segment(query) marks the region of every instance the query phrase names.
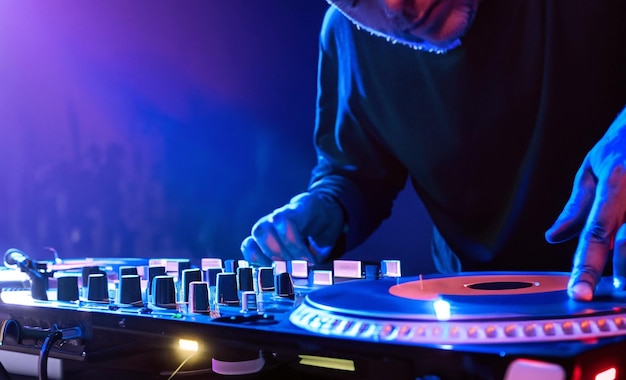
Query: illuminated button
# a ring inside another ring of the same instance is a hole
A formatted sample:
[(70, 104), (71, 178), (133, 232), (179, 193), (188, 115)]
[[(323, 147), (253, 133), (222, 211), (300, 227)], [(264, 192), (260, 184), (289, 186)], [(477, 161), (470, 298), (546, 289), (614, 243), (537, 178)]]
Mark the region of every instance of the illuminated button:
[(605, 332), (610, 331), (610, 326), (605, 319), (599, 319), (596, 321), (597, 327), (598, 325), (599, 330)]
[(361, 334), (362, 334), (368, 330), (370, 326), (370, 324), (364, 323), (362, 323), (358, 330), (358, 333)]
[(416, 329), (415, 333), (417, 336), (421, 336), (421, 337), (425, 336), (426, 330), (423, 326), (421, 326)]
[(526, 326), (525, 326), (523, 330), (524, 330), (524, 334), (529, 337), (533, 337), (536, 336), (537, 332), (536, 331), (536, 327), (534, 324), (530, 324)]
[(383, 326), (380, 332), (380, 336), (383, 338), (389, 337), (392, 333), (394, 330), (394, 326), (390, 325), (387, 325)]
[(543, 326), (543, 330), (546, 335), (548, 336), (552, 336), (556, 334), (556, 331), (554, 323), (545, 323)]
[(403, 326), (399, 329), (398, 334), (398, 336), (401, 337), (408, 337), (411, 331), (411, 328), (408, 326)]
[(504, 328), (504, 332), (507, 337), (515, 337), (516, 335), (516, 326), (514, 325), (508, 325)]
[(586, 333), (590, 333), (592, 332), (592, 328), (591, 323), (589, 320), (584, 320), (580, 322), (580, 327), (582, 332)]
[(310, 319), (308, 323), (309, 323), (309, 327), (316, 329), (319, 329), (321, 325), (320, 320), (320, 318), (316, 315)]
[(432, 330), (432, 335), (437, 337), (442, 335), (443, 330), (442, 329), (441, 327), (435, 326)]
[(618, 329), (626, 329), (626, 319), (625, 319), (622, 317), (615, 317), (613, 320), (615, 324)]
[(452, 327), (449, 332), (450, 337), (456, 338), (459, 337), (460, 333), (459, 328), (457, 327)]
[(570, 335), (574, 333), (574, 327), (573, 322), (569, 321), (567, 321), (562, 323), (562, 328), (564, 333), (568, 335)]
[(349, 320), (349, 321), (346, 322), (343, 329), (344, 333), (346, 331), (348, 331), (354, 326), (354, 322)]
[(491, 338), (496, 337), (497, 333), (496, 327), (494, 326), (487, 326), (489, 327), (485, 328), (485, 332), (486, 336)]
[(478, 336), (478, 328), (476, 327), (470, 327), (467, 332), (468, 337), (473, 338), (479, 337)]

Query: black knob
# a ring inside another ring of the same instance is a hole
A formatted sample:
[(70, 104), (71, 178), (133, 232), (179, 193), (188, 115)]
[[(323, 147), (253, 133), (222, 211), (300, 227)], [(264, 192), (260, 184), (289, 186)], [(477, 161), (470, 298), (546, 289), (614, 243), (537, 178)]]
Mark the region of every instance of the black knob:
[(163, 308), (172, 309), (176, 309), (176, 295), (174, 279), (172, 276), (166, 275), (158, 275), (153, 278), (152, 283), (152, 295), (154, 306)]
[(239, 267), (237, 269), (238, 285), (239, 291), (243, 292), (244, 291), (254, 291), (253, 278), (253, 271), (251, 267)]
[(152, 282), (155, 277), (161, 275), (166, 275), (166, 267), (164, 266), (150, 266), (148, 269), (148, 281), (147, 285), (148, 293), (150, 296), (152, 293)]
[(293, 299), (295, 295), (293, 281), (291, 276), (288, 272), (284, 272), (275, 276), (275, 292), (277, 296), (282, 297), (289, 298)]
[(238, 288), (236, 274), (231, 272), (217, 273), (216, 286), (216, 296), (217, 298), (216, 303), (224, 305), (239, 305)]
[(124, 275), (120, 278), (118, 291), (119, 293), (119, 302), (122, 304), (130, 304), (139, 306), (142, 302), (141, 287), (141, 280), (139, 275), (135, 274), (127, 274), (129, 275)]
[(91, 301), (108, 301), (108, 281), (106, 275), (102, 273), (97, 273), (93, 274), (90, 274), (88, 278), (88, 294), (87, 299)]
[(57, 279), (57, 300), (62, 301), (75, 301), (79, 299), (78, 276), (63, 276), (58, 278)]
[(211, 288), (211, 286), (216, 286), (217, 274), (222, 273), (224, 269), (220, 268), (208, 268), (206, 271), (206, 280)]
[(199, 282), (197, 281), (202, 281), (202, 271), (198, 268), (193, 268), (191, 269), (184, 269), (182, 272), (182, 280), (180, 285), (181, 289), (180, 290), (182, 294), (182, 302), (188, 302), (189, 298), (189, 284), (194, 281)]
[(191, 313), (201, 312), (205, 312), (209, 310), (209, 292), (208, 283), (200, 281), (192, 281), (189, 285), (189, 301), (188, 311)]

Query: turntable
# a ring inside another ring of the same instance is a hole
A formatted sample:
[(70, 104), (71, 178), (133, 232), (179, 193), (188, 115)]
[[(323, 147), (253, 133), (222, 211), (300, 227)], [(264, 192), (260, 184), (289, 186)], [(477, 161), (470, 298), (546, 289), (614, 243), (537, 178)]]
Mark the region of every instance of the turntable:
[(569, 277), (567, 273), (548, 273), (490, 272), (486, 273), (464, 273), (453, 276), (431, 276), (415, 278), (389, 278), (372, 281), (342, 283), (310, 293), (288, 318), (294, 325), (315, 334), (364, 342), (387, 342), (403, 346), (429, 346), (439, 350), (493, 354), (492, 362), (496, 362), (498, 357), (508, 357), (505, 375), (506, 379), (537, 377), (559, 379), (616, 379), (618, 368), (621, 376), (626, 376), (626, 355), (603, 347), (609, 343), (621, 342), (619, 351), (623, 352), (626, 335), (626, 295), (614, 288), (610, 278), (603, 278), (598, 287), (596, 298), (591, 302), (579, 302), (569, 299), (566, 289)]
[[(576, 302), (566, 297), (567, 273), (531, 273), (509, 272), (467, 273), (451, 276), (401, 277), (389, 262), (360, 266), (361, 262), (335, 261), (332, 270), (311, 270), (306, 263), (292, 262), (270, 268), (250, 268), (243, 262), (206, 258), (197, 266), (184, 259), (87, 259), (57, 263), (36, 262), (18, 252), (11, 257), (32, 280), (30, 289), (20, 281), (3, 284), (0, 294), (0, 362), (18, 372), (16, 365), (34, 359), (37, 374), (60, 379), (84, 378), (85, 374), (122, 379), (174, 377), (178, 370), (186, 378), (220, 378), (243, 375), (247, 378), (297, 378), (444, 380), (465, 379), (488, 380), (500, 379), (611, 380), (626, 377), (626, 295), (616, 291), (608, 278), (600, 282), (599, 295), (593, 302)], [(185, 359), (176, 348), (180, 342), (193, 343), (196, 350), (192, 360)], [(80, 286), (71, 298), (60, 297), (61, 282)], [(130, 289), (140, 294), (141, 302), (122, 302), (124, 292)], [(204, 298), (185, 292), (187, 279), (201, 290)], [(136, 274), (121, 274), (134, 267)], [(68, 276), (72, 281), (59, 281)], [(140, 288), (127, 287), (139, 283)]]

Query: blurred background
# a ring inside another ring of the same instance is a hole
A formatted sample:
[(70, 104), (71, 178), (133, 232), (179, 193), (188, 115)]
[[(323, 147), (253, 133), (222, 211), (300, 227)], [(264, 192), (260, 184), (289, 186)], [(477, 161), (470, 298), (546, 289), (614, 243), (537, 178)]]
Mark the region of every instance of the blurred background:
[[(44, 247), (54, 247), (62, 258), (115, 257), (240, 258), (239, 246), (255, 221), (306, 188), (315, 157), (312, 142), (316, 80), (318, 33), (327, 4), (324, 0), (137, 0), (82, 1), (78, 0), (2, 0), (0, 8), (0, 249), (19, 248), (38, 261), (53, 259)], [(401, 259), (404, 274), (426, 273), (432, 270), (429, 254), (431, 223), (411, 190), (402, 193), (395, 206), (394, 215), (366, 243), (345, 257), (366, 260)]]

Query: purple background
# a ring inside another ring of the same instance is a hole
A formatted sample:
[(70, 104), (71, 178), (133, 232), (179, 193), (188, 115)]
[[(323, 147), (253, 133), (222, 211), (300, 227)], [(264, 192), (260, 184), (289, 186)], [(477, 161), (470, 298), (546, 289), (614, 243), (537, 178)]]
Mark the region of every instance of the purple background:
[[(53, 246), (62, 258), (99, 257), (203, 257), (240, 258), (239, 245), (257, 219), (305, 189), (315, 157), (312, 145), (318, 32), (327, 4), (322, 0), (163, 0), (151, 1), (9, 0), (0, 2), (0, 211), (0, 249), (19, 248), (37, 260), (52, 259), (44, 247)], [(402, 258), (404, 273), (429, 272), (431, 265), (427, 252), (430, 241), (430, 224), (415, 196), (404, 192), (397, 203), (395, 215), (365, 244), (346, 257), (373, 260)]]

